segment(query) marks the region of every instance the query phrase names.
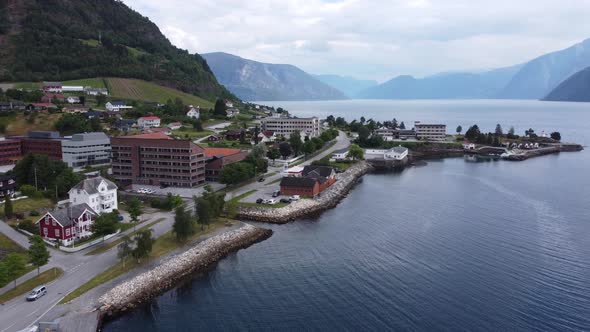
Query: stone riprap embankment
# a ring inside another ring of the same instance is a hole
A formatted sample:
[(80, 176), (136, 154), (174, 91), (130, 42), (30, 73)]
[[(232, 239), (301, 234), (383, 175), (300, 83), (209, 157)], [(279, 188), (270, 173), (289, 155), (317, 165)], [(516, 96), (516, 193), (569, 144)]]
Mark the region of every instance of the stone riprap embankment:
[(239, 219), (281, 224), (298, 219), (316, 215), (325, 210), (335, 207), (345, 196), (358, 180), (362, 176), (373, 168), (367, 163), (363, 161), (352, 166), (346, 171), (339, 174), (336, 182), (322, 193), (319, 197), (312, 199), (302, 199), (280, 208), (256, 207), (238, 207), (236, 218)]
[(187, 251), (173, 257), (157, 267), (115, 287), (99, 298), (99, 309), (102, 315), (111, 316), (119, 314), (149, 300), (154, 297), (178, 285), (180, 281), (184, 280), (192, 274), (205, 271), (211, 266), (230, 253), (264, 240), (272, 235), (272, 231), (247, 224), (236, 230), (226, 232), (203, 241)]

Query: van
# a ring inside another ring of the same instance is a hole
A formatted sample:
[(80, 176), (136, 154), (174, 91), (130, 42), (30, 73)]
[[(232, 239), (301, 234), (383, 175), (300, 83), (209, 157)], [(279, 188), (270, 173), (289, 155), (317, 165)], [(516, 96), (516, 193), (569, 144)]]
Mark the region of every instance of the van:
[(42, 285), (35, 288), (27, 295), (26, 300), (29, 301), (34, 301), (38, 299), (47, 293), (47, 290), (45, 285)]

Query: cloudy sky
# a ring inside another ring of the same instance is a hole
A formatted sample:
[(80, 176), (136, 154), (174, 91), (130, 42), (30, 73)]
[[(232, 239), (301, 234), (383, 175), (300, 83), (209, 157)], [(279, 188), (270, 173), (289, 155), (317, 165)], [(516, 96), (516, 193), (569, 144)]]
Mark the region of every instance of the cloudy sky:
[(153, 20), (175, 45), (193, 52), (203, 53), (221, 51), (264, 62), (293, 64), (313, 74), (337, 74), (382, 81), (401, 74), (420, 76), (446, 71), (477, 70), (506, 66), (526, 61), (544, 53), (564, 48), (590, 37), (590, 0), (169, 0), (124, 0), (126, 4)]

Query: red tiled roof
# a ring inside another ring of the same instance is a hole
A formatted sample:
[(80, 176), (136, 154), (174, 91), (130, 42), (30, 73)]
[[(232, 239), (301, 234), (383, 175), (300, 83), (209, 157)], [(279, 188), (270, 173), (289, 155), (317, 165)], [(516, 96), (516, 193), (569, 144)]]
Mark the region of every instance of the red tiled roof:
[(157, 133), (142, 134), (136, 135), (122, 136), (120, 137), (127, 138), (148, 139), (163, 139), (172, 140), (172, 138), (168, 136), (161, 132), (155, 132)]
[(178, 126), (183, 124), (180, 122), (173, 122), (168, 125), (174, 126)]
[(228, 156), (239, 153), (242, 151), (238, 149), (224, 148), (205, 148), (205, 157), (211, 157), (221, 155)]
[(141, 117), (138, 119), (151, 120), (159, 120), (160, 118), (156, 116), (144, 116), (146, 117)]

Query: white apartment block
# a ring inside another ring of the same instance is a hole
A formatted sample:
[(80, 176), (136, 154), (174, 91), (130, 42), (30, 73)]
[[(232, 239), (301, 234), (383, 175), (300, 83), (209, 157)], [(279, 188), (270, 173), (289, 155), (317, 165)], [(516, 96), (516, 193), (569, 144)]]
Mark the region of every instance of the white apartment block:
[(442, 124), (424, 124), (418, 121), (416, 121), (414, 126), (415, 128), (416, 135), (418, 139), (431, 140), (446, 140), (446, 125)]
[(140, 117), (137, 121), (138, 126), (143, 129), (155, 127), (160, 127), (161, 121), (162, 120), (158, 117), (154, 116), (148, 116), (144, 117)]
[(263, 131), (273, 131), (276, 136), (282, 135), (289, 139), (291, 133), (295, 131), (299, 131), (302, 137), (309, 136), (310, 138), (317, 137), (321, 134), (321, 127), (319, 118), (315, 117), (309, 118), (280, 118), (268, 117), (261, 120)]
[(99, 214), (104, 213), (109, 213), (118, 208), (117, 187), (113, 182), (99, 176), (100, 177), (89, 178), (82, 181), (72, 188), (69, 192), (69, 196), (70, 204), (74, 206), (80, 204), (85, 203)]
[(79, 169), (89, 166), (100, 166), (109, 165), (111, 162), (111, 151), (112, 153), (110, 139), (104, 132), (95, 132), (91, 133), (74, 134), (70, 140), (66, 139), (62, 140), (62, 152), (63, 160), (70, 168)]

